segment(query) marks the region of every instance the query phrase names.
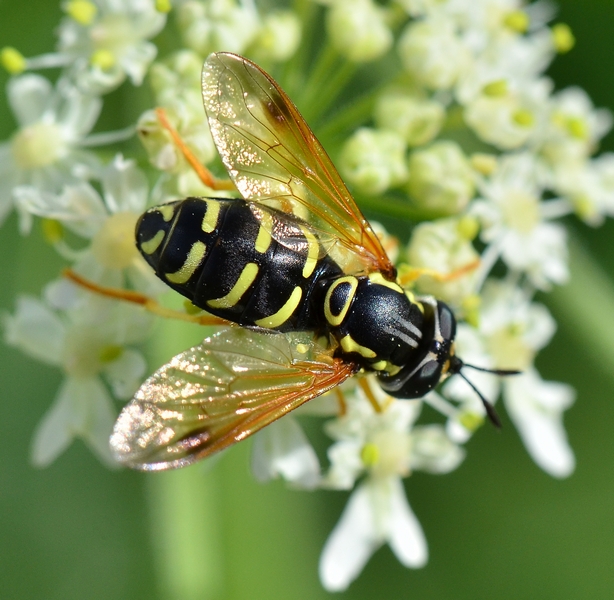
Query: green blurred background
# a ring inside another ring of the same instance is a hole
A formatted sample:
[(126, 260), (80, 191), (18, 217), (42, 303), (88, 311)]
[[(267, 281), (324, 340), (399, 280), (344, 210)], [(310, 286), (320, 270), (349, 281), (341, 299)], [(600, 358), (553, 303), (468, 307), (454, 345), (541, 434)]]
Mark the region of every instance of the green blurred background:
[[(51, 403), (61, 374), (0, 344), (2, 404), (0, 424), (0, 596), (3, 600), (144, 599), (192, 598), (230, 600), (316, 599), (331, 596), (320, 587), (317, 575), (318, 554), (347, 501), (347, 494), (327, 492), (305, 493), (285, 489), (283, 484), (257, 485), (248, 471), (249, 443), (239, 445), (214, 464), (166, 474), (109, 472), (78, 441), (47, 470), (34, 470), (27, 461), (33, 429)], [(577, 404), (567, 413), (566, 426), (577, 457), (577, 472), (564, 482), (552, 479), (532, 464), (508, 419), (501, 434), (485, 427), (468, 445), (468, 460), (453, 474), (441, 477), (417, 473), (407, 481), (408, 498), (428, 537), (430, 564), (418, 571), (405, 570), (386, 547), (376, 553), (358, 580), (339, 598), (502, 599), (614, 598), (614, 401), (614, 316), (614, 287), (586, 265), (595, 263), (611, 279), (614, 275), (614, 222), (597, 230), (575, 225), (575, 236), (588, 254), (573, 255), (574, 284), (545, 298), (560, 325), (553, 343), (539, 356), (538, 365), (544, 379), (567, 381), (578, 390)], [(575, 83), (586, 89), (597, 106), (614, 107), (614, 4), (609, 0), (566, 0), (560, 4), (559, 20), (570, 23), (578, 42), (571, 54), (558, 58), (550, 71), (559, 88)], [(49, 252), (38, 233), (25, 240), (18, 235), (14, 216), (0, 230), (0, 311), (12, 310), (17, 293), (39, 294), (41, 287), (57, 273), (61, 263)], [(0, 0), (0, 46), (14, 45), (30, 56), (50, 50), (54, 42), (52, 31), (59, 19), (58, 3), (48, 0), (19, 3)], [(187, 333), (174, 325), (161, 324), (168, 334), (164, 348), (153, 351), (161, 359), (185, 348)], [(128, 111), (131, 118), (139, 114), (139, 106), (123, 105), (120, 92), (99, 127), (106, 130), (118, 121), (113, 111)], [(3, 94), (0, 100), (0, 139), (6, 139), (14, 127)], [(614, 150), (614, 135), (606, 139), (602, 150)], [(1, 74), (2, 89), (8, 76)]]

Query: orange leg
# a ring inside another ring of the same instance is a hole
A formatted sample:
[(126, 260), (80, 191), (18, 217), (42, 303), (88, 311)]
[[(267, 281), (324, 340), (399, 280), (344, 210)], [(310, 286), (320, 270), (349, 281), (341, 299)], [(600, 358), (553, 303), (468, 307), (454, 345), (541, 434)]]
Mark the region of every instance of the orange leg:
[(376, 413), (382, 413), (384, 409), (375, 397), (371, 389), (367, 380), (363, 377), (358, 379), (358, 384), (362, 389), (367, 399), (373, 408)]
[(84, 278), (70, 269), (65, 269), (62, 274), (74, 283), (87, 290), (93, 293), (107, 297), (140, 305), (150, 312), (159, 316), (181, 320), (201, 325), (217, 326), (224, 325), (230, 325), (230, 321), (211, 315), (192, 315), (164, 307), (154, 300), (144, 294), (133, 291), (101, 286)]
[(183, 141), (177, 131), (170, 123), (163, 108), (156, 108), (156, 115), (163, 128), (167, 130), (176, 146), (181, 152), (194, 171), (205, 185), (214, 190), (237, 190), (231, 180), (222, 180), (218, 179), (203, 165), (198, 160)]
[(423, 276), (429, 276), (439, 282), (448, 282), (462, 277), (478, 268), (480, 264), (480, 259), (475, 260), (452, 271), (447, 273), (442, 273), (433, 269), (425, 268), (416, 268), (405, 265), (405, 268), (401, 268), (399, 274), (399, 282), (403, 287)]
[(347, 405), (344, 394), (339, 388), (335, 388), (334, 392), (337, 398), (339, 406), (339, 417), (345, 416), (347, 412)]

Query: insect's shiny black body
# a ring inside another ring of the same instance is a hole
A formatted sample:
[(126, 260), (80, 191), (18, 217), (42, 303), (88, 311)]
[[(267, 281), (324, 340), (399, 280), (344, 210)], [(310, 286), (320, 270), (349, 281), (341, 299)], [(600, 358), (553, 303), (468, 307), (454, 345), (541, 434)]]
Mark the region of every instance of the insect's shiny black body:
[(236, 199), (213, 199), (189, 198), (151, 209), (142, 216), (137, 226), (137, 244), (140, 251), (162, 280), (207, 312), (244, 326), (283, 332), (306, 331), (331, 339), (336, 347), (335, 354), (366, 370), (376, 372), (384, 389), (392, 395), (406, 398), (422, 396), (439, 383), (452, 355), (456, 324), (453, 314), (446, 305), (430, 298), (415, 299), (396, 282), (386, 279), (381, 273), (357, 274), (347, 273), (325, 251), (316, 231), (305, 221), (286, 213)]

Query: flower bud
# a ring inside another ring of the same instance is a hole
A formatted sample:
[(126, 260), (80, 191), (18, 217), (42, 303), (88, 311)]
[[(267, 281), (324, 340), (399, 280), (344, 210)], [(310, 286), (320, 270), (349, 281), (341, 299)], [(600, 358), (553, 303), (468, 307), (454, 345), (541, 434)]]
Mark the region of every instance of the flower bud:
[(353, 62), (368, 62), (379, 58), (389, 50), (393, 42), (393, 36), (384, 19), (385, 13), (370, 0), (339, 0), (328, 11), (326, 24), (328, 34), (334, 47), (343, 55)]
[(411, 22), (402, 33), (398, 46), (401, 59), (406, 70), (421, 84), (430, 89), (437, 90), (444, 90), (452, 88), (461, 74), (465, 72), (470, 61), (469, 52), (455, 32), (450, 22), (440, 22), (433, 20)]
[(419, 95), (405, 92), (398, 90), (383, 93), (377, 100), (374, 117), (376, 122), (379, 127), (397, 132), (403, 137), (409, 146), (417, 146), (426, 144), (436, 137), (440, 130), (445, 117), (445, 107), (438, 102)]
[(346, 142), (342, 151), (339, 164), (344, 177), (360, 192), (371, 195), (381, 194), (390, 187), (403, 183), (407, 177), (407, 169), (405, 161), (405, 143), (399, 135), (390, 131), (361, 128), (354, 133)]
[(463, 210), (474, 195), (474, 176), (469, 162), (458, 145), (451, 141), (439, 141), (424, 149), (415, 151), (410, 155), (409, 164), (409, 177), (407, 189), (415, 205), (421, 209), (437, 215), (453, 215)]
[[(413, 268), (433, 270), (444, 277), (458, 270), (460, 274), (448, 281), (439, 281), (434, 277), (425, 274), (417, 280), (417, 288), (422, 293), (429, 294), (457, 306), (461, 305), (464, 298), (473, 293), (476, 275), (476, 269), (469, 268), (478, 264), (479, 255), (469, 240), (461, 232), (458, 219), (446, 219), (433, 222), (426, 222), (419, 225), (414, 229), (407, 251), (407, 259)], [(459, 271), (467, 267), (466, 273)]]
[(263, 61), (269, 60), (277, 62), (288, 60), (295, 52), (301, 40), (301, 22), (296, 14), (290, 11), (276, 11), (266, 15), (263, 20), (262, 26), (252, 46), (252, 51), (257, 59)]

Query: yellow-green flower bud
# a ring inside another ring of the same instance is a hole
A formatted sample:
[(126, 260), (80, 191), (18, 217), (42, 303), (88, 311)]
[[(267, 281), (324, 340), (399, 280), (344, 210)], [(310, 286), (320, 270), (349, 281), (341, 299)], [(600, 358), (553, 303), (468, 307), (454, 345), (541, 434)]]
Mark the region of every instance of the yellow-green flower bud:
[(340, 0), (328, 9), (326, 24), (328, 34), (333, 45), (339, 52), (350, 60), (356, 62), (368, 62), (379, 58), (389, 50), (393, 42), (393, 35), (384, 18), (385, 13), (375, 4), (370, 0)]
[(561, 54), (569, 52), (575, 45), (575, 38), (569, 26), (564, 23), (558, 23), (552, 27), (552, 37), (554, 46), (557, 52)]
[(346, 142), (342, 151), (339, 163), (340, 169), (347, 181), (359, 191), (365, 194), (374, 195), (379, 194), (391, 187), (401, 185), (407, 179), (407, 169), (405, 157), (405, 143), (399, 135), (390, 131), (361, 128), (354, 133)]
[(451, 88), (470, 63), (470, 57), (469, 52), (455, 32), (451, 22), (434, 23), (431, 19), (421, 21), (412, 21), (406, 28), (399, 39), (398, 50), (405, 69), (422, 85), (432, 90), (445, 90)]
[(296, 14), (291, 11), (276, 11), (266, 15), (263, 19), (262, 25), (252, 45), (252, 50), (257, 60), (269, 60), (279, 62), (287, 60), (294, 54), (301, 40), (301, 22)]
[(445, 118), (445, 107), (437, 101), (409, 93), (397, 90), (380, 95), (376, 104), (374, 116), (376, 122), (379, 127), (397, 132), (403, 137), (409, 146), (417, 146), (427, 144), (436, 137), (440, 130)]
[(19, 51), (12, 47), (4, 47), (0, 52), (0, 62), (4, 68), (9, 74), (14, 75), (22, 73), (27, 68), (26, 60), (22, 54)]
[(423, 150), (416, 150), (410, 155), (409, 164), (409, 177), (407, 189), (414, 204), (421, 209), (436, 215), (453, 215), (463, 210), (474, 195), (475, 188), (473, 171), (469, 162), (457, 143), (450, 141), (440, 141)]
[(433, 295), (456, 306), (461, 306), (465, 298), (473, 294), (479, 255), (469, 239), (459, 233), (459, 221), (455, 219), (445, 219), (422, 223), (414, 229), (407, 251), (407, 259), (412, 267), (434, 272), (432, 276), (426, 274), (417, 279), (416, 286), (421, 293)]

